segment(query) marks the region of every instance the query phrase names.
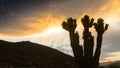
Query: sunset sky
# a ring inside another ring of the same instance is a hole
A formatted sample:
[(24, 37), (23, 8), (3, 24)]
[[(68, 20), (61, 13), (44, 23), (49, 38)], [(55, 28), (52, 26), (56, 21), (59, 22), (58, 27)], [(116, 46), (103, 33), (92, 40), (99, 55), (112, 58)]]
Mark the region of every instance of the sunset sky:
[[(80, 40), (82, 43), (82, 34), (83, 28), (80, 21), (83, 16), (87, 14), (88, 15), (91, 17), (92, 17), (97, 20), (100, 17), (104, 19), (104, 22), (109, 24), (109, 29), (105, 32), (103, 40), (103, 45), (102, 49), (101, 62), (115, 61), (120, 60), (120, 33), (119, 35), (120, 29), (120, 0), (0, 0), (0, 39), (14, 42), (21, 41), (26, 41), (28, 40), (37, 43), (43, 44), (50, 47), (55, 48), (65, 53), (72, 55), (72, 51), (70, 46), (69, 45), (69, 39), (68, 32), (62, 29), (61, 25), (62, 21), (66, 20), (68, 17), (72, 17), (77, 19), (78, 28), (76, 29), (79, 31), (80, 35)], [(96, 34), (95, 30), (91, 29), (91, 30), (93, 33), (93, 35), (97, 35)]]

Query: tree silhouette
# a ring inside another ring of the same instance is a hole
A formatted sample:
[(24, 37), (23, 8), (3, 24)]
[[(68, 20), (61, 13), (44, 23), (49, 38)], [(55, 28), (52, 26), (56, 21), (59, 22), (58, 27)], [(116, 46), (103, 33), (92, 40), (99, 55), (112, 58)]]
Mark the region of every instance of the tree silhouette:
[[(90, 19), (88, 15), (85, 15), (81, 20), (82, 24), (84, 28), (83, 34), (83, 38), (84, 42), (83, 41), (83, 46), (78, 44), (80, 44), (79, 37), (79, 35), (77, 31), (75, 31), (76, 27), (77, 27), (76, 20), (76, 19), (71, 18), (71, 17), (66, 20), (68, 21), (63, 21), (62, 25), (63, 29), (67, 30), (69, 32), (70, 40), (71, 44), (70, 42), (73, 51), (74, 57), (76, 61), (76, 62), (80, 68), (97, 68), (99, 65), (99, 60), (101, 51), (102, 39), (103, 34), (108, 28), (108, 24), (104, 24), (104, 20), (101, 18), (97, 20), (97, 23), (94, 23), (94, 19), (92, 18)], [(89, 27), (90, 29), (93, 25), (97, 33), (97, 43), (95, 51), (95, 53), (94, 53), (93, 49), (94, 51), (94, 37), (92, 36), (90, 30), (89, 32)]]

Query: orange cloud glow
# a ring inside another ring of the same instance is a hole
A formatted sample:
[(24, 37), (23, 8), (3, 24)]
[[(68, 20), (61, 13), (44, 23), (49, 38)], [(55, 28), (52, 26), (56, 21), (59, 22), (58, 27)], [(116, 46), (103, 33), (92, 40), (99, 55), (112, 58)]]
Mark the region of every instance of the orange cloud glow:
[(37, 20), (32, 23), (25, 24), (32, 29), (30, 29), (30, 30), (25, 33), (31, 33), (31, 34), (39, 32), (43, 32), (45, 30), (54, 26), (56, 26), (60, 25), (61, 21), (61, 19), (56, 18), (52, 16), (52, 14), (49, 15), (48, 13), (48, 15), (42, 18), (38, 18)]
[(102, 60), (99, 62), (112, 62), (120, 60), (120, 52), (115, 52), (111, 53), (106, 57)]
[(43, 16), (41, 17), (37, 16), (39, 17), (29, 17), (25, 18), (20, 22), (22, 23), (27, 27), (29, 28), (26, 30), (19, 30), (15, 29), (15, 31), (19, 31), (20, 33), (12, 34), (6, 33), (8, 34), (3, 35), (5, 34), (1, 34), (1, 36), (15, 37), (20, 37), (34, 34), (39, 33), (41, 33), (49, 29), (50, 28), (58, 26), (60, 26), (62, 21), (63, 21), (64, 17), (65, 16), (58, 17), (60, 18), (55, 17), (52, 13), (46, 13), (48, 14), (43, 14)]

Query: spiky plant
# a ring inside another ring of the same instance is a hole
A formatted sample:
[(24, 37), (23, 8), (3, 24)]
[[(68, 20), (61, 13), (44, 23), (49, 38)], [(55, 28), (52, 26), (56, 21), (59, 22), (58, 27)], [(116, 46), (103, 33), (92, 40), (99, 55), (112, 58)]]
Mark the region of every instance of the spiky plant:
[[(94, 19), (92, 18), (90, 19), (88, 15), (85, 15), (81, 20), (82, 24), (84, 28), (83, 34), (83, 38), (84, 42), (83, 43), (83, 47), (82, 45), (78, 45), (80, 44), (79, 41), (80, 43), (79, 39), (79, 35), (78, 32), (75, 32), (76, 26), (77, 28), (76, 19), (71, 18), (71, 17), (66, 20), (68, 21), (63, 21), (62, 25), (63, 29), (67, 30), (69, 33), (71, 45), (74, 55), (76, 62), (80, 68), (97, 68), (99, 65), (99, 59), (101, 50), (102, 40), (102, 36), (104, 32), (108, 29), (108, 24), (106, 24), (104, 25), (103, 21), (105, 21), (101, 18), (97, 20), (97, 23), (94, 23)], [(94, 25), (94, 27), (97, 33), (97, 43), (96, 47), (95, 54), (93, 54), (94, 42), (94, 38), (89, 30), (89, 28), (90, 28)]]

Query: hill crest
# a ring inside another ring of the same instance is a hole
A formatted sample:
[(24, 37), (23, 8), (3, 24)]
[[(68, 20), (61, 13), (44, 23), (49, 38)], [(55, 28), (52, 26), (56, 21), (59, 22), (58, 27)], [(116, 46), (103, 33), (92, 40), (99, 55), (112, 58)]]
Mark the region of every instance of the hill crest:
[(0, 40), (0, 66), (37, 66), (43, 68), (74, 68), (72, 67), (76, 68), (77, 68), (77, 67), (73, 58), (73, 57), (70, 56), (59, 51), (55, 49), (53, 49), (49, 47), (39, 44), (30, 42), (30, 41), (13, 42), (11, 42)]

